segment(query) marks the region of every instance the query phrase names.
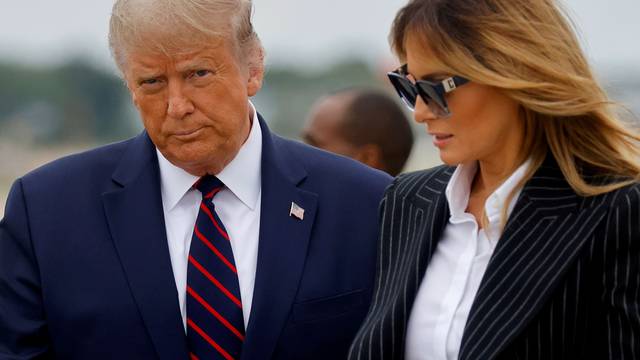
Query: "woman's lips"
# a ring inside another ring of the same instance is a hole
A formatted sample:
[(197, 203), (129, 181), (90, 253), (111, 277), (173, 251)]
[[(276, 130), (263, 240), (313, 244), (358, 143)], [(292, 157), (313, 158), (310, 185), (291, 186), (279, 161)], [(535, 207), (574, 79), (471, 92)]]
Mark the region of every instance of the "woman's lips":
[(429, 133), (431, 134), (433, 138), (433, 142), (436, 147), (441, 148), (445, 146), (450, 142), (453, 137), (453, 135), (452, 134), (440, 133)]

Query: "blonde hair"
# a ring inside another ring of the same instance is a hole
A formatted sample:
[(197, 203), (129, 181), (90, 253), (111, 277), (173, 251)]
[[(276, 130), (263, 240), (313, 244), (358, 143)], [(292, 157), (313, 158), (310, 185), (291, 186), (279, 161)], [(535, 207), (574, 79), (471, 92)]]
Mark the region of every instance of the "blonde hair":
[(215, 41), (223, 39), (231, 40), (238, 57), (247, 60), (250, 66), (263, 66), (264, 52), (251, 22), (252, 8), (252, 0), (117, 0), (113, 7), (110, 21), (109, 42), (111, 52), (119, 69), (123, 72), (126, 65), (128, 52), (135, 49), (151, 50), (166, 54), (177, 54), (209, 45), (215, 45)]
[[(550, 150), (571, 188), (581, 196), (595, 196), (623, 187), (640, 179), (640, 153), (638, 132), (625, 124), (614, 112), (613, 104), (596, 80), (580, 47), (572, 25), (565, 11), (553, 0), (412, 0), (396, 15), (390, 36), (391, 45), (400, 58), (406, 58), (406, 43), (408, 35), (423, 43), (448, 70), (478, 83), (498, 88), (521, 105), (522, 117), (525, 122), (525, 150), (532, 163), (525, 177), (507, 199), (506, 204), (510, 202), (516, 191), (524, 185), (541, 165)], [(616, 181), (600, 182), (589, 181), (585, 173), (603, 177), (614, 177)], [(503, 209), (503, 226), (506, 219), (506, 205)]]

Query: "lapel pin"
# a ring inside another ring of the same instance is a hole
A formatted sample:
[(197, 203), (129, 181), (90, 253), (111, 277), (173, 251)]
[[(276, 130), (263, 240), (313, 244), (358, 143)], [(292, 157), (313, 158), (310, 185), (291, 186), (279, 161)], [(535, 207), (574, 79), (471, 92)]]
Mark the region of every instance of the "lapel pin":
[(298, 218), (299, 220), (303, 220), (304, 216), (304, 209), (294, 202), (291, 203), (290, 214), (288, 215)]

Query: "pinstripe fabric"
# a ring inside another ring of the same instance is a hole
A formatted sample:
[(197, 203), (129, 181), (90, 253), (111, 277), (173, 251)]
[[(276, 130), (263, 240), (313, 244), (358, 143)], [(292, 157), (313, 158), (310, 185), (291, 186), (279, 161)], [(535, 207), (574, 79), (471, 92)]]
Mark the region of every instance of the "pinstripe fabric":
[[(548, 159), (525, 186), (510, 217), (487, 268), (470, 312), (463, 336), (459, 357), (464, 360), (497, 359), (640, 359), (640, 185), (636, 184), (601, 196), (585, 198), (577, 196), (566, 182), (554, 161)], [(381, 230), (375, 287), (370, 310), (352, 345), (349, 356), (350, 360), (383, 359), (403, 359), (406, 327), (411, 308), (428, 264), (449, 217), (444, 190), (455, 168), (443, 166), (400, 176), (387, 191), (380, 208)]]

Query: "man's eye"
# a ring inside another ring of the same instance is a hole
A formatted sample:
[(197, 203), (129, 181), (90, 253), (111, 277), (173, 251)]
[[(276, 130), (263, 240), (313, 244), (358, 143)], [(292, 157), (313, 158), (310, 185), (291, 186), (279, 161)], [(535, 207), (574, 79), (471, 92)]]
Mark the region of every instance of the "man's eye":
[(196, 77), (204, 77), (210, 74), (211, 72), (208, 70), (201, 69), (194, 72), (193, 75)]
[(157, 83), (158, 83), (158, 79), (154, 78), (150, 78), (148, 79), (144, 79), (140, 81), (140, 84), (143, 85), (153, 85)]

